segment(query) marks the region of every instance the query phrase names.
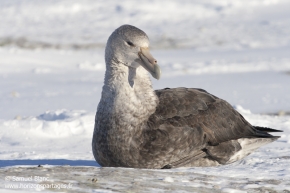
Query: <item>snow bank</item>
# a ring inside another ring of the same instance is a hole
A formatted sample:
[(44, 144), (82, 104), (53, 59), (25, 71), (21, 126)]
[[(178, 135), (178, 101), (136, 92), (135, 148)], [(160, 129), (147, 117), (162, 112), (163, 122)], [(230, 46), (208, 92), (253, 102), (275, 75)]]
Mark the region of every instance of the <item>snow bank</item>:
[(12, 120), (4, 120), (0, 121), (0, 138), (1, 142), (0, 159), (2, 160), (27, 159), (59, 159), (82, 160), (93, 159), (91, 148), (91, 142), (94, 125), (94, 113), (88, 113), (84, 111), (70, 111), (62, 109), (63, 110), (49, 111), (35, 117), (17, 117)]
[(197, 49), (229, 49), (266, 48), (284, 46), (289, 45), (290, 2), (286, 0), (264, 0), (246, 1), (240, 0), (232, 1), (228, 0), (218, 1), (211, 0), (197, 1), (184, 0), (176, 1), (172, 0), (164, 2), (155, 0), (142, 1), (142, 7), (139, 2), (127, 0), (121, 2), (114, 0), (100, 1), (86, 0), (81, 2), (74, 0), (49, 0), (42, 2), (35, 0), (30, 1), (20, 0), (13, 1), (0, 1), (0, 8), (1, 21), (0, 40), (0, 45), (13, 45), (25, 48), (74, 48), (79, 49), (97, 47), (103, 47), (110, 33), (119, 26), (126, 23), (135, 25), (146, 31), (153, 42), (153, 47), (170, 48), (191, 47)]

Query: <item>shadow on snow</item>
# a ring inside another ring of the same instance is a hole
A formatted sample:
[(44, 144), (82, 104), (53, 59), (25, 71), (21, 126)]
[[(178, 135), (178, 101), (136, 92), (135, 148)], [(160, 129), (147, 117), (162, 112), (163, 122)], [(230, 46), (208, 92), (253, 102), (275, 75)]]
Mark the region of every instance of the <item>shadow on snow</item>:
[(14, 166), (21, 165), (25, 165), (25, 166), (29, 165), (33, 166), (44, 165), (62, 165), (79, 166), (93, 166), (100, 167), (100, 165), (94, 160), (75, 160), (57, 159), (50, 159), (36, 160), (32, 160), (26, 159), (28, 160), (0, 160), (0, 167)]

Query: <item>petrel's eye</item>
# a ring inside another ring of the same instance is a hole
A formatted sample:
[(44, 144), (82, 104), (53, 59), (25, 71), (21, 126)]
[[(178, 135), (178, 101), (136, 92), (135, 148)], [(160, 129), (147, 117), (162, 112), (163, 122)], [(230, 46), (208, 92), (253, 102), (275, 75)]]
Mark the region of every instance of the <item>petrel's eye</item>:
[(128, 41), (127, 40), (127, 44), (131, 46), (135, 46), (134, 45), (132, 42)]

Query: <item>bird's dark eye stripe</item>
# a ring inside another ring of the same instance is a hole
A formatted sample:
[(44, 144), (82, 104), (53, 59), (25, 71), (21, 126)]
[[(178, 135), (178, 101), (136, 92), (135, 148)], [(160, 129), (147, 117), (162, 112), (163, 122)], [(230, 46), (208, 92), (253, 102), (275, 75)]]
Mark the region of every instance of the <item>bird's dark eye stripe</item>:
[(127, 40), (127, 44), (131, 46), (135, 46), (134, 45), (132, 42), (128, 41)]

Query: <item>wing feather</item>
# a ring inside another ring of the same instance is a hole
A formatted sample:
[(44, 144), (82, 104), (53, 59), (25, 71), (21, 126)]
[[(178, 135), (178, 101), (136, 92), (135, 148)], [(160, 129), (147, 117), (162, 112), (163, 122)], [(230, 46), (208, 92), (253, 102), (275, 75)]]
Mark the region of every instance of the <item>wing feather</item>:
[(233, 109), (231, 105), (225, 101), (216, 97), (201, 89), (185, 88), (178, 88), (174, 89), (169, 89), (157, 90), (156, 93), (160, 101), (155, 113), (151, 116), (156, 118), (159, 117), (159, 124), (169, 124), (173, 126), (183, 127), (181, 126), (191, 127), (192, 129), (201, 128), (207, 137), (208, 143), (215, 144), (239, 138), (252, 136), (256, 134), (254, 127), (243, 118), (237, 111)]
[(242, 138), (247, 138), (272, 136), (264, 131), (270, 131), (265, 128), (258, 130), (248, 122), (227, 102), (209, 93), (202, 89), (186, 88), (177, 88), (171, 89), (167, 88), (160, 90), (155, 90), (156, 94), (159, 98), (159, 104), (154, 114), (149, 119), (143, 133), (144, 141), (142, 148), (142, 157), (146, 157), (148, 161), (153, 160), (159, 163), (166, 168), (184, 166), (191, 162), (194, 166), (195, 159), (199, 166), (202, 159), (207, 159), (209, 166), (218, 163), (223, 164), (227, 162), (233, 154), (240, 150), (240, 145), (236, 140)]

